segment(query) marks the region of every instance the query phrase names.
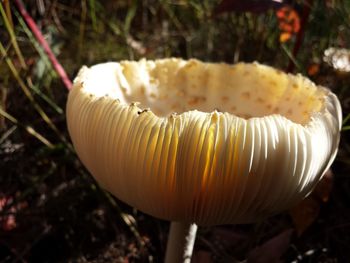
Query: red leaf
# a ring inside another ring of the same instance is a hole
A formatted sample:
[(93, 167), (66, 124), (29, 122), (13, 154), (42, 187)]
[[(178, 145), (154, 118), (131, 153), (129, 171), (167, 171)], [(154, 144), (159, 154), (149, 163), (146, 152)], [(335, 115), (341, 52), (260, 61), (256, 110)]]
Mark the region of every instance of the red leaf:
[(279, 21), (279, 28), (283, 31), (289, 32), (291, 33), (295, 33), (299, 32), (300, 28), (300, 17), (297, 11), (291, 7), (290, 6), (286, 6), (281, 8), (276, 11), (276, 15)]
[(300, 31), (300, 17), (297, 11), (290, 6), (284, 6), (276, 11), (276, 16), (279, 22), (279, 29), (281, 30), (280, 37), (280, 42), (283, 43), (291, 39), (293, 35), (294, 34)]

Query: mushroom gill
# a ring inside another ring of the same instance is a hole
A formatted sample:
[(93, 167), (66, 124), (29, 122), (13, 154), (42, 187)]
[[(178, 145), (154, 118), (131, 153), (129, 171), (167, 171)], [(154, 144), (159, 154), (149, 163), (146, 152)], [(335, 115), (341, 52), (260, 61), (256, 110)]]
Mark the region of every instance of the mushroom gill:
[(90, 68), (83, 67), (76, 78), (67, 103), (67, 119), (69, 132), (80, 159), (100, 184), (120, 199), (144, 212), (163, 219), (207, 225), (230, 223), (247, 223), (283, 210), (308, 194), (319, 180), (334, 159), (337, 149), (341, 124), (341, 111), (338, 99), (327, 89), (317, 86), (300, 75), (291, 75), (257, 63), (240, 63), (235, 65), (206, 63), (197, 60), (164, 59), (152, 61), (146, 60), (99, 64)]

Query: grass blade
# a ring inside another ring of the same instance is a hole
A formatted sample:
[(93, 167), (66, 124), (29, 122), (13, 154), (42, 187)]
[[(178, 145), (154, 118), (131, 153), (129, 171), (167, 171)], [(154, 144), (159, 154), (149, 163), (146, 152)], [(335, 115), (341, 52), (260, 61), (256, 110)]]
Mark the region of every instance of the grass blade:
[(9, 57), (4, 47), (0, 41), (0, 52), (5, 59), (6, 62), (11, 72), (16, 80), (23, 91), (24, 93), (33, 105), (36, 110), (42, 118), (55, 133), (58, 134), (61, 139), (65, 139), (64, 138), (51, 120), (41, 107), (35, 100), (30, 91), (24, 82), (19, 75), (18, 71)]
[(6, 28), (10, 36), (11, 42), (19, 59), (20, 63), (22, 68), (26, 69), (27, 67), (25, 61), (21, 52), (18, 45), (15, 34), (11, 25), (11, 23), (8, 18), (3, 7), (2, 3), (0, 1), (0, 12), (4, 22)]
[(28, 25), (29, 29), (30, 28), (37, 40), (40, 44), (46, 53), (57, 73), (68, 90), (72, 88), (72, 83), (61, 64), (59, 63), (56, 57), (52, 51), (49, 45), (43, 36), (41, 32), (37, 26), (35, 22), (26, 10), (21, 0), (14, 0), (19, 12)]
[(54, 146), (51, 142), (39, 133), (33, 128), (31, 126), (25, 125), (20, 124), (17, 119), (2, 109), (2, 107), (0, 107), (0, 114), (4, 117), (9, 120), (13, 123), (23, 128), (30, 134), (36, 138), (48, 147), (52, 149)]

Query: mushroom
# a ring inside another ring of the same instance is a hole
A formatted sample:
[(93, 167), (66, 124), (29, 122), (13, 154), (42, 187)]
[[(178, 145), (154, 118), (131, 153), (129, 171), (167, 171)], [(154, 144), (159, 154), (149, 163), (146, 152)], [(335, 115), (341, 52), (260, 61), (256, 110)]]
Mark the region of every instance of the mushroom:
[(343, 74), (345, 75), (350, 73), (350, 51), (349, 49), (341, 48), (330, 47), (324, 51), (323, 61), (334, 70), (338, 73), (342, 75)]
[(190, 262), (197, 225), (204, 226), (227, 224), (250, 223), (286, 209), (308, 195), (334, 160), (339, 142), (342, 118), (340, 105), (336, 96), (327, 89), (316, 85), (303, 76), (287, 74), (268, 66), (255, 63), (241, 63), (233, 65), (170, 58), (170, 59), (111, 62), (82, 68), (75, 80), (67, 101), (67, 115), (68, 129), (78, 156), (100, 185), (128, 204), (154, 217), (172, 221), (165, 262)]

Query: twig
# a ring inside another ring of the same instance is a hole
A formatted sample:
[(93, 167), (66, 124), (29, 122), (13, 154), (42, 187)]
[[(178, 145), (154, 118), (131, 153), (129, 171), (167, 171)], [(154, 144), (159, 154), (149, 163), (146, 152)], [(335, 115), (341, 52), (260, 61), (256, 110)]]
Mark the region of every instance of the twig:
[(46, 53), (52, 64), (55, 70), (68, 90), (72, 88), (72, 84), (71, 80), (68, 77), (64, 69), (55, 56), (46, 40), (45, 39), (40, 30), (33, 19), (26, 10), (21, 0), (14, 0), (14, 2), (19, 12), (33, 33), (35, 37), (42, 47)]

